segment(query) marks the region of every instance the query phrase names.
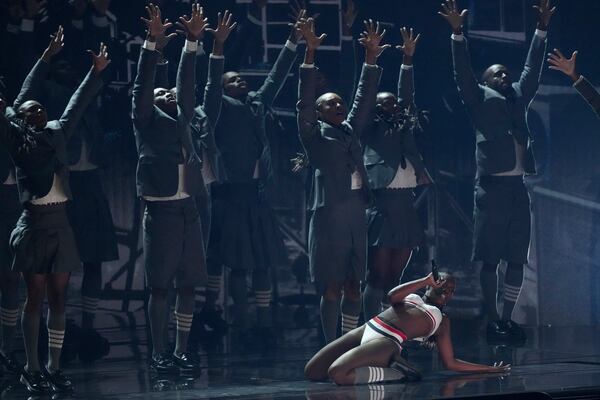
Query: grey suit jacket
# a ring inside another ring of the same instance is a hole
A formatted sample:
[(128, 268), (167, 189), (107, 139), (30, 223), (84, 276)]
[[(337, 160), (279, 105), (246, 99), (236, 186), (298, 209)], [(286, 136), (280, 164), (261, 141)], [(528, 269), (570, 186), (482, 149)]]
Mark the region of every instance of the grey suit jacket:
[[(392, 181), (401, 163), (402, 156), (406, 158), (412, 165), (415, 171), (417, 184), (427, 184), (431, 182), (418, 149), (410, 123), (402, 128), (396, 128), (393, 124), (378, 118), (374, 118), (371, 129), (367, 129), (362, 139), (364, 144), (364, 161), (367, 171), (371, 188), (376, 189), (386, 188)], [(406, 107), (414, 107), (414, 79), (413, 68), (407, 69), (400, 69), (397, 93), (399, 102)]]
[(354, 171), (358, 171), (363, 181), (362, 191), (365, 195), (366, 204), (370, 201), (370, 193), (367, 174), (362, 159), (362, 149), (359, 138), (360, 134), (368, 124), (375, 104), (377, 89), (381, 71), (380, 67), (364, 65), (362, 71), (361, 77), (352, 107), (346, 120), (339, 128), (318, 120), (315, 104), (316, 98), (316, 68), (300, 67), (299, 94), (299, 100), (297, 106), (298, 129), (300, 138), (310, 162), (314, 169), (312, 210), (322, 207), (333, 206), (344, 201), (351, 192), (351, 176)]
[(543, 64), (546, 44), (546, 40), (534, 34), (523, 70), (518, 81), (511, 84), (515, 94), (511, 99), (505, 97), (498, 92), (486, 86), (479, 84), (471, 68), (466, 39), (460, 41), (451, 39), (455, 81), (462, 99), (466, 107), (476, 131), (476, 152), (477, 174), (479, 176), (509, 171), (515, 167), (516, 161), (516, 155), (513, 137), (526, 148), (523, 163), (524, 169), (527, 174), (536, 174), (535, 163), (532, 147), (533, 142), (526, 121), (526, 115), (530, 104), (537, 91)]
[(252, 180), (257, 160), (260, 160), (260, 180), (267, 181), (272, 176), (270, 148), (265, 129), (265, 117), (267, 109), (271, 107), (285, 81), (296, 56), (296, 52), (284, 46), (275, 63), (261, 87), (258, 91), (249, 93), (246, 99), (240, 100), (224, 95), (220, 116), (215, 128), (215, 136), (216, 144), (221, 155), (222, 167), (220, 180), (231, 182), (247, 182)]
[(215, 141), (214, 130), (219, 118), (222, 106), (223, 92), (222, 77), (224, 70), (224, 58), (219, 58), (209, 57), (208, 78), (204, 91), (204, 98), (201, 105), (199, 105), (195, 108), (194, 116), (191, 123), (192, 137), (196, 150), (203, 162), (209, 163), (216, 179), (219, 180), (224, 173), (224, 168), (220, 160), (220, 155)]
[(138, 153), (138, 161), (136, 177), (138, 196), (166, 197), (174, 195), (178, 188), (178, 164), (184, 164), (186, 190), (192, 196), (203, 190), (201, 174), (201, 163), (193, 144), (189, 125), (194, 115), (195, 97), (195, 76), (194, 69), (196, 57), (195, 53), (187, 52), (183, 48), (178, 69), (176, 86), (177, 90), (177, 115), (174, 119), (155, 106), (153, 93), (156, 64), (158, 57), (158, 52), (141, 48), (138, 70), (133, 89), (132, 112), (134, 131)]
[[(57, 120), (50, 121), (42, 131), (33, 133), (14, 123), (8, 123), (0, 138), (4, 143), (15, 164), (21, 202), (25, 202), (46, 196), (52, 187), (54, 174), (58, 175), (67, 196), (71, 198), (68, 174), (67, 142), (74, 133), (86, 109), (102, 87), (103, 83), (102, 78), (91, 70), (71, 98), (61, 117)], [(25, 101), (34, 100), (29, 96), (33, 93), (30, 89), (37, 86), (36, 80), (43, 80), (47, 74), (49, 65), (40, 59), (28, 75), (14, 104), (16, 111)]]
[(580, 80), (573, 85), (576, 89), (592, 108), (596, 114), (600, 117), (600, 94), (594, 87), (586, 78), (582, 76)]

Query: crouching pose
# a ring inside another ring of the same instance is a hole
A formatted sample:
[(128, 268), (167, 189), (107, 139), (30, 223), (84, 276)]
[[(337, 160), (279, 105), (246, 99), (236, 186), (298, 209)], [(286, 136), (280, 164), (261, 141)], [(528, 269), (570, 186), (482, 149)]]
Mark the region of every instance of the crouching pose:
[[(409, 340), (425, 340), (431, 337), (435, 340), (442, 363), (448, 370), (475, 373), (510, 372), (510, 365), (505, 365), (501, 362), (492, 366), (470, 363), (455, 358), (450, 332), (450, 320), (441, 310), (452, 297), (455, 289), (455, 279), (449, 274), (440, 272), (440, 281), (435, 281), (432, 274), (420, 279), (400, 285), (390, 291), (388, 295), (391, 306), (362, 326), (353, 330), (320, 350), (305, 366), (305, 375), (310, 380), (326, 380), (329, 376), (337, 385), (348, 385), (380, 382), (416, 380), (420, 379), (420, 374), (400, 357), (402, 343)], [(413, 293), (427, 287), (425, 295), (421, 297)]]

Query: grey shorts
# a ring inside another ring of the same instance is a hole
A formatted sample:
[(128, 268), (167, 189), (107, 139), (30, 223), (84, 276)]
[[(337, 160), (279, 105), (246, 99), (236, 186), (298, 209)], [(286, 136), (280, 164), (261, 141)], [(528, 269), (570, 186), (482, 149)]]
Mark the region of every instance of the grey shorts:
[(206, 274), (205, 255), (200, 220), (194, 199), (190, 197), (182, 200), (166, 201), (146, 201), (143, 222), (143, 247), (145, 259), (146, 286), (170, 290), (174, 283), (176, 287), (195, 287), (203, 285), (206, 281)]
[(527, 190), (521, 176), (483, 176), (478, 179), (475, 188), (473, 251), (472, 257), (473, 261), (481, 261), (491, 264), (497, 264), (501, 259), (509, 262), (521, 264), (527, 263), (528, 248), (530, 243), (531, 225), (530, 200)]
[(348, 279), (360, 281), (365, 279), (367, 243), (367, 226), (365, 216), (365, 204), (363, 195), (356, 190), (344, 203), (319, 208), (315, 210), (310, 222), (308, 243), (310, 264), (311, 279), (319, 285), (329, 283), (341, 283)]
[(67, 214), (67, 202), (48, 205), (33, 205), (28, 203), (24, 205), (24, 209), (11, 235), (10, 244), (14, 254), (13, 271), (38, 274), (61, 273), (74, 271), (80, 268), (81, 263), (73, 232)]

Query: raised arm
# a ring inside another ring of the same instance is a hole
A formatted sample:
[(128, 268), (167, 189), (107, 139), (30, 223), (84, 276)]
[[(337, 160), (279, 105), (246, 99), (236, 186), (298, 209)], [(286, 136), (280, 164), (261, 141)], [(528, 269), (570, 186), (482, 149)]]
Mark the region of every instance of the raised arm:
[(403, 39), (403, 44), (400, 46), (395, 46), (403, 51), (403, 62), (400, 69), (398, 84), (398, 89), (397, 93), (398, 99), (403, 105), (408, 106), (414, 102), (414, 85), (413, 62), (413, 58), (420, 35), (414, 36), (413, 29), (407, 30), (404, 26), (401, 30), (401, 35)]
[(42, 56), (28, 74), (14, 103), (14, 107), (16, 111), (25, 102), (29, 100), (38, 100), (41, 95), (41, 91), (49, 71), (49, 64), (52, 58), (61, 51), (64, 46), (64, 40), (63, 27), (59, 26), (58, 30), (53, 36)]
[(110, 63), (108, 56), (107, 47), (102, 42), (98, 55), (89, 50), (93, 60), (93, 65), (91, 69), (76, 91), (72, 96), (59, 121), (63, 131), (67, 139), (71, 136), (88, 106), (98, 93), (103, 85), (103, 81), (100, 75)]
[(577, 71), (576, 62), (578, 52), (574, 51), (568, 60), (559, 49), (554, 49), (554, 53), (549, 53), (548, 56), (549, 68), (555, 70), (563, 72), (566, 75), (572, 79), (574, 87), (588, 103), (592, 108), (596, 114), (600, 117), (600, 94), (588, 80)]
[(140, 53), (137, 70), (137, 74), (133, 84), (132, 112), (133, 118), (139, 123), (147, 123), (153, 114), (154, 110), (154, 100), (153, 95), (156, 65), (159, 55), (156, 50), (157, 37), (164, 35), (166, 30), (173, 25), (168, 20), (162, 21), (160, 10), (157, 6), (150, 4), (146, 8), (148, 19), (142, 17), (141, 20), (146, 24), (148, 34)]
[(164, 57), (164, 53), (165, 49), (170, 42), (172, 38), (176, 37), (177, 33), (174, 32), (167, 35), (164, 33), (160, 34), (155, 37), (155, 49), (158, 54), (154, 79), (154, 88), (168, 88), (173, 87), (170, 85), (169, 72), (169, 62)]
[(356, 69), (357, 67), (355, 43), (353, 36), (352, 27), (357, 15), (353, 0), (348, 0), (345, 8), (342, 13), (342, 32), (340, 62), (340, 79), (338, 91), (344, 101), (348, 104), (352, 102), (356, 87), (357, 72)]
[(197, 2), (192, 5), (191, 17), (188, 20), (187, 16), (180, 17), (180, 23), (177, 24), (184, 29), (186, 33), (186, 42), (181, 57), (176, 80), (177, 96), (177, 103), (180, 109), (189, 122), (193, 119), (195, 104), (195, 71), (196, 53), (198, 46), (198, 40), (202, 38), (204, 31), (208, 25), (207, 20), (204, 16), (203, 9)]
[(483, 91), (478, 82), (472, 69), (467, 43), (463, 33), (464, 19), (469, 11), (465, 9), (459, 13), (456, 0), (447, 0), (442, 5), (442, 11), (438, 12), (449, 24), (453, 31), (451, 43), (454, 77), (460, 95), (464, 103), (469, 107), (477, 106), (483, 99)]
[(209, 58), (208, 73), (208, 78), (204, 90), (203, 108), (208, 118), (209, 122), (213, 127), (216, 125), (220, 112), (222, 100), (223, 86), (221, 81), (224, 69), (224, 58), (223, 54), (224, 44), (232, 31), (236, 28), (237, 24), (232, 21), (232, 14), (226, 10), (224, 15), (218, 14), (218, 20), (216, 29), (207, 28), (207, 30), (213, 34), (214, 38), (213, 51)]
[[(267, 107), (271, 107), (277, 95), (282, 87), (293, 64), (296, 58), (296, 49), (298, 40), (302, 37), (301, 32), (298, 28), (299, 20), (296, 20), (292, 27), (288, 39), (280, 52), (276, 61), (259, 90), (257, 92), (258, 99)], [(298, 18), (304, 18), (306, 12), (303, 10)]]
[(311, 139), (315, 138), (319, 132), (319, 126), (317, 118), (316, 101), (316, 71), (314, 63), (315, 57), (315, 51), (326, 37), (326, 33), (316, 37), (314, 30), (314, 21), (312, 18), (307, 21), (303, 21), (300, 26), (306, 42), (306, 48), (305, 52), (304, 63), (300, 66), (297, 111), (298, 133), (303, 144), (306, 148)]
[(400, 285), (392, 289), (388, 294), (389, 304), (393, 305), (401, 302), (409, 295), (427, 287), (427, 286), (440, 287), (443, 283), (443, 281), (436, 282), (431, 273), (425, 277), (409, 282)]
[(509, 373), (511, 368), (510, 364), (503, 364), (503, 362), (496, 363), (492, 366), (473, 363), (468, 362), (455, 358), (450, 331), (450, 321), (448, 317), (444, 316), (441, 324), (436, 334), (436, 340), (440, 359), (446, 369), (458, 372), (483, 373)]
[(552, 16), (557, 7), (550, 8), (550, 0), (540, 0), (539, 6), (533, 6), (536, 10), (538, 14), (537, 28), (534, 35), (530, 46), (525, 64), (518, 83), (523, 95), (527, 99), (532, 99), (535, 95), (539, 86), (547, 40), (546, 41), (548, 27)]
[(348, 114), (347, 120), (353, 128), (357, 135), (361, 136), (364, 128), (371, 119), (371, 114), (375, 107), (378, 85), (381, 74), (381, 69), (376, 65), (378, 57), (382, 54), (385, 49), (392, 46), (388, 44), (381, 46), (381, 42), (385, 34), (385, 29), (381, 31), (378, 21), (376, 24), (370, 19), (369, 21), (365, 21), (366, 31), (362, 33), (359, 41), (365, 49), (365, 63), (363, 66), (357, 90), (354, 99), (352, 107)]

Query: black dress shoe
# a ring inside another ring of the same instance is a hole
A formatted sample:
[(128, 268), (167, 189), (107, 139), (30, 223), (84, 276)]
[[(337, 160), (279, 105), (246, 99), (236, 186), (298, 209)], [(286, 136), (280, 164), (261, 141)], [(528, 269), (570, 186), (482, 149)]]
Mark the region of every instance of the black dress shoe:
[(173, 353), (172, 359), (175, 366), (184, 371), (196, 371), (200, 369), (199, 360), (190, 353), (183, 353), (179, 355)]
[(164, 354), (159, 354), (161, 355), (153, 356), (150, 365), (150, 369), (159, 374), (165, 374), (174, 373), (178, 372), (178, 368), (175, 364), (172, 357), (168, 355)]
[(519, 343), (524, 342), (526, 341), (527, 337), (522, 327), (520, 326), (515, 322), (511, 320), (509, 320), (504, 322), (505, 325), (510, 334), (512, 340)]
[(506, 324), (502, 321), (496, 321), (488, 323), (487, 328), (487, 339), (488, 343), (493, 344), (499, 344), (509, 342), (511, 339), (511, 334)]
[(22, 370), (20, 378), (20, 382), (25, 385), (28, 391), (35, 394), (44, 394), (50, 392), (50, 387), (48, 383), (45, 379), (40, 371), (29, 372)]
[(52, 373), (46, 370), (43, 372), (43, 376), (48, 383), (52, 391), (52, 392), (65, 393), (70, 393), (74, 390), (74, 386), (71, 380), (63, 374), (61, 370), (58, 370)]
[(416, 382), (422, 380), (422, 375), (420, 371), (405, 360), (401, 358), (396, 358), (390, 365), (389, 367), (404, 374), (402, 381), (407, 383), (410, 382)]
[(24, 365), (21, 364), (16, 358), (14, 353), (10, 353), (8, 356), (0, 352), (0, 364), (4, 367), (6, 371), (12, 374), (20, 374), (23, 370)]

